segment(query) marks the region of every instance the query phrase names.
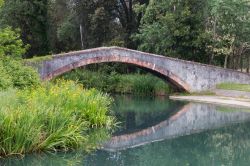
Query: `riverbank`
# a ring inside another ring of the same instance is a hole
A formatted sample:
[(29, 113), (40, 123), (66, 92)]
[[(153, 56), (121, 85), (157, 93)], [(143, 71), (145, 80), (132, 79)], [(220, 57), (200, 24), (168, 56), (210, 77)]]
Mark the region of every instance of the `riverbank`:
[(189, 101), (194, 102), (208, 103), (212, 104), (228, 106), (235, 107), (246, 108), (250, 108), (250, 98), (243, 98), (227, 97), (223, 96), (209, 95), (203, 95), (199, 96), (199, 95), (194, 96), (190, 95), (191, 96), (170, 96), (170, 99), (175, 100)]

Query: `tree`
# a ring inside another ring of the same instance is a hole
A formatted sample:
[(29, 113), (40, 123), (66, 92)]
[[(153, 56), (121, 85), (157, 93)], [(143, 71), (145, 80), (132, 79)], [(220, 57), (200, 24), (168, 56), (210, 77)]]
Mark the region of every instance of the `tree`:
[(1, 20), (0, 24), (3, 26), (10, 26), (14, 28), (19, 28), (21, 31), (21, 37), (25, 44), (30, 44), (31, 46), (26, 56), (24, 57), (30, 57), (36, 54), (37, 55), (42, 55), (48, 53), (49, 48), (48, 44), (47, 31), (47, 27), (48, 23), (47, 14), (48, 3), (47, 0), (9, 0), (7, 1), (6, 1), (1, 10), (0, 15), (0, 20)]
[(78, 19), (76, 13), (73, 9), (72, 5), (70, 2), (72, 1), (62, 0), (51, 0), (49, 1), (48, 14), (48, 23), (49, 21), (48, 31), (50, 42), (51, 51), (54, 53), (69, 51), (73, 50), (77, 50), (81, 48), (80, 39)]
[(223, 65), (226, 69), (228, 67), (236, 69), (243, 66), (243, 58), (244, 56), (250, 48), (250, 16), (249, 9), (250, 11), (249, 1), (241, 0), (233, 1), (235, 0), (212, 0), (209, 5), (210, 14), (207, 20), (207, 31), (211, 32), (213, 40), (212, 46), (209, 47), (212, 49), (212, 62), (214, 59), (214, 57), (222, 56), (224, 59)]
[(185, 1), (173, 0), (161, 0), (159, 1), (151, 0), (149, 4), (146, 9), (145, 13), (142, 19), (142, 24), (139, 31), (135, 36), (135, 40), (139, 41), (139, 49), (144, 51), (156, 53), (169, 56), (172, 56), (189, 60), (203, 62), (207, 62), (208, 57), (205, 51), (205, 47), (209, 40), (209, 34), (205, 33), (205, 29), (204, 20), (205, 20), (204, 9), (207, 4), (200, 0), (189, 0)]
[(114, 10), (116, 2), (116, 0), (102, 0), (96, 1), (78, 0), (74, 0), (74, 2), (72, 5), (78, 19), (78, 23), (80, 28), (81, 39), (82, 43), (82, 47), (85, 48), (95, 47), (102, 46), (107, 40), (111, 40), (109, 36), (113, 36), (111, 32), (112, 30), (111, 25), (114, 25), (115, 18), (113, 15)]
[(116, 10), (116, 16), (119, 20), (119, 22), (121, 25), (123, 29), (124, 33), (124, 38), (125, 46), (128, 48), (136, 49), (137, 48), (137, 44), (134, 40), (133, 42), (132, 38), (131, 38), (133, 34), (138, 32), (138, 30), (142, 16), (142, 12), (141, 10), (136, 12), (136, 10), (138, 7), (139, 6), (146, 6), (149, 2), (149, 0), (119, 0), (117, 1)]
[(14, 59), (20, 58), (24, 55), (27, 50), (29, 46), (24, 44), (20, 38), (20, 34), (18, 30), (13, 31), (10, 27), (6, 27), (8, 28), (0, 29), (0, 56), (2, 55), (11, 57), (12, 58), (16, 58)]

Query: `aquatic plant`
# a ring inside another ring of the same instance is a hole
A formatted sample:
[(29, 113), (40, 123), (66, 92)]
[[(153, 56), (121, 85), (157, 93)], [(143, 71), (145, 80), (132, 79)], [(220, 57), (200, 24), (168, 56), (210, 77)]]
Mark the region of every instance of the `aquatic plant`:
[(67, 81), (59, 80), (56, 84), (46, 83), (45, 85), (31, 89), (21, 90), (8, 90), (10, 91), (0, 93), (1, 98), (9, 100), (1, 100), (0, 105), (0, 156), (28, 153), (38, 151), (66, 151), (74, 149), (88, 150), (86, 144), (89, 138), (88, 131), (91, 128), (103, 128), (110, 129), (114, 125), (115, 119), (110, 115), (110, 109), (109, 107), (112, 101), (110, 97), (94, 89), (88, 90), (83, 89), (82, 86), (71, 81)]

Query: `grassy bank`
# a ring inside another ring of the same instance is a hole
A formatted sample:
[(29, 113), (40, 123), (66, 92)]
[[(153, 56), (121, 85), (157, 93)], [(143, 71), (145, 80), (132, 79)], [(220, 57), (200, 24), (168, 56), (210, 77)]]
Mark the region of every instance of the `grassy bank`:
[(143, 95), (167, 95), (171, 93), (172, 91), (171, 87), (162, 80), (150, 74), (119, 74), (115, 72), (112, 72), (109, 74), (104, 73), (100, 72), (95, 72), (87, 70), (82, 70), (78, 69), (66, 74), (60, 77), (64, 78), (62, 79), (73, 80), (78, 80), (78, 82), (82, 84), (87, 88), (98, 88), (96, 89), (106, 92), (113, 93), (117, 93), (126, 94), (124, 93)]
[(250, 84), (242, 84), (228, 83), (221, 83), (223, 84), (218, 84), (216, 87), (219, 89), (231, 90), (235, 90), (242, 91), (250, 92)]
[(83, 89), (82, 86), (70, 81), (63, 81), (59, 80), (55, 85), (51, 84), (47, 84), (30, 90), (9, 90), (0, 93), (0, 129), (1, 133), (0, 138), (0, 156), (6, 156), (16, 154), (21, 154), (40, 151), (66, 151), (74, 149), (88, 150), (95, 145), (90, 143), (93, 139), (93, 135), (89, 134), (89, 129), (93, 128), (98, 129), (111, 129), (115, 122), (114, 118), (110, 116), (109, 107), (112, 101), (110, 97), (94, 89), (90, 90)]

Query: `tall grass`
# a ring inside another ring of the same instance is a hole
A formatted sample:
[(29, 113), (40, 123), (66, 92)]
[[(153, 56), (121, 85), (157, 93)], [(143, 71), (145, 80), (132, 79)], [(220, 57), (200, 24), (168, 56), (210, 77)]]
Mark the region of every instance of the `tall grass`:
[(113, 72), (109, 74), (100, 72), (95, 72), (87, 70), (80, 70), (78, 69), (73, 71), (62, 76), (62, 78), (69, 80), (76, 80), (81, 83), (88, 88), (93, 88), (93, 87), (105, 92), (114, 93), (122, 93), (120, 94), (129, 93), (143, 95), (167, 95), (173, 92), (170, 86), (160, 79), (150, 74), (120, 74)]
[(88, 90), (83, 89), (81, 86), (71, 81), (64, 81), (60, 80), (54, 85), (49, 83), (43, 86), (37, 88), (18, 91), (10, 90), (0, 93), (1, 100), (0, 105), (0, 156), (5, 156), (15, 154), (21, 154), (39, 151), (67, 151), (73, 149), (79, 149), (86, 150), (86, 144), (89, 140), (88, 129), (93, 128), (111, 128), (115, 121), (113, 117), (109, 115), (109, 107), (112, 101), (110, 97), (94, 89)]

